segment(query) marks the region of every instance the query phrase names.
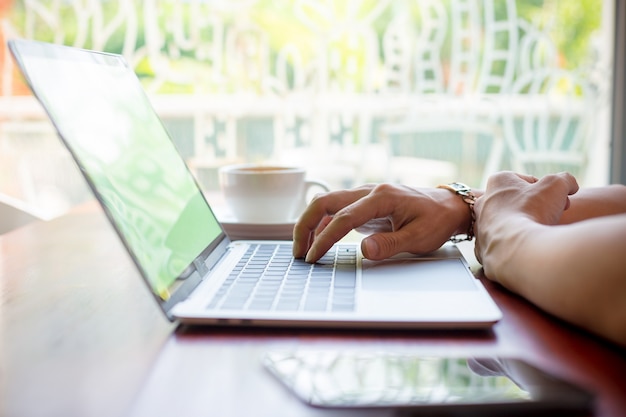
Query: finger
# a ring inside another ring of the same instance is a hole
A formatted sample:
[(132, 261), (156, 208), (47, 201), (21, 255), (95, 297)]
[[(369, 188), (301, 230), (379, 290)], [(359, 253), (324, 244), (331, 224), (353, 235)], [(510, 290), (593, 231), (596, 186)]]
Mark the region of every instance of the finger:
[(567, 172), (562, 172), (556, 175), (563, 180), (561, 181), (564, 181), (568, 191), (568, 195), (572, 195), (578, 192), (579, 188), (580, 188), (578, 183), (575, 177), (569, 173)]
[(322, 224), (327, 218), (348, 205), (368, 194), (369, 190), (365, 186), (349, 190), (344, 190), (321, 194), (315, 197), (305, 210), (296, 223), (293, 230), (293, 256), (299, 258), (304, 257), (315, 239), (315, 234), (319, 227), (325, 228)]
[(569, 197), (579, 191), (579, 185), (577, 181), (574, 176), (566, 172), (558, 174), (566, 184), (568, 195), (565, 202), (564, 210), (568, 210), (571, 206), (571, 202)]
[(517, 173), (516, 175), (523, 180), (531, 184), (532, 184), (536, 183), (539, 179), (537, 177), (530, 175)]
[(315, 238), (306, 255), (306, 262), (315, 262), (337, 242), (352, 230), (358, 228), (371, 220), (389, 216), (395, 208), (389, 201), (380, 194), (371, 193), (366, 196), (343, 208), (335, 213), (331, 220), (326, 226)]
[(566, 211), (570, 206), (569, 196), (574, 194), (579, 190), (579, 186), (574, 176), (566, 172), (560, 172), (562, 173), (548, 175), (539, 180), (538, 184), (544, 189), (546, 193), (558, 193), (555, 195), (561, 195), (564, 197), (563, 208)]
[(543, 189), (562, 194), (569, 195), (575, 194), (579, 188), (578, 184), (575, 178), (570, 174), (566, 172), (555, 174), (550, 174), (543, 177), (535, 184)]
[(414, 248), (410, 246), (414, 239), (414, 233), (412, 233), (407, 229), (402, 229), (392, 232), (374, 234), (362, 240), (361, 249), (364, 257), (371, 260), (382, 260), (403, 252), (415, 252)]
[(332, 216), (325, 216), (319, 224), (314, 233), (314, 237), (315, 236), (319, 235), (330, 222), (332, 220)]
[(370, 235), (376, 233), (388, 232), (392, 231), (392, 225), (390, 219), (386, 218), (380, 218), (376, 219), (372, 219), (363, 225), (356, 228), (355, 230), (360, 233), (366, 235)]
[(565, 204), (564, 210), (568, 210), (571, 205), (571, 201), (569, 197), (579, 191), (580, 187), (577, 181), (574, 176), (566, 172), (559, 174), (568, 185), (568, 197)]

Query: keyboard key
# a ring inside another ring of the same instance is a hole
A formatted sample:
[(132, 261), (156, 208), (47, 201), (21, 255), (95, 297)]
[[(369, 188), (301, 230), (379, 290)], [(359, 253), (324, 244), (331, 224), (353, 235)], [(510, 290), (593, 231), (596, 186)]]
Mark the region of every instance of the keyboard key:
[(343, 265), (339, 265), (335, 274), (334, 287), (341, 287), (354, 288), (356, 285), (356, 271), (353, 267), (352, 269), (339, 268), (339, 267)]
[(315, 264), (311, 265), (300, 259), (293, 259), (290, 245), (260, 244), (252, 245), (207, 306), (211, 308), (265, 310), (274, 309), (286, 311), (304, 310), (309, 311), (325, 311), (329, 309), (341, 311), (353, 310), (355, 301), (354, 289), (356, 282), (356, 253), (355, 248), (338, 245), (326, 254)]
[(332, 311), (334, 311), (349, 312), (354, 311), (354, 305), (347, 305), (341, 304), (339, 305), (333, 304), (331, 308)]

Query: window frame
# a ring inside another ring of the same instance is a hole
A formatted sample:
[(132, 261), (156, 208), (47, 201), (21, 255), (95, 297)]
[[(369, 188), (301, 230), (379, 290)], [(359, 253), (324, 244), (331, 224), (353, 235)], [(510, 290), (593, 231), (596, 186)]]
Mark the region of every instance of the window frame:
[(626, 2), (619, 0), (615, 0), (614, 8), (615, 12), (614, 42), (613, 95), (612, 140), (610, 153), (611, 157), (610, 166), (610, 179), (612, 183), (617, 183), (626, 184), (626, 128), (625, 124), (626, 114)]

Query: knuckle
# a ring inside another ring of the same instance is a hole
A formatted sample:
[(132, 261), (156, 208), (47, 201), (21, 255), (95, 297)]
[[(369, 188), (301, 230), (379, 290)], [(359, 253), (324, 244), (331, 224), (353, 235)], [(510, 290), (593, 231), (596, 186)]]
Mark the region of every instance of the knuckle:
[(322, 201), (331, 193), (329, 192), (320, 192), (314, 194), (311, 200), (311, 203)]
[(543, 180), (546, 182), (551, 182), (558, 181), (561, 179), (561, 175), (552, 173), (549, 173), (543, 177)]
[(383, 198), (397, 193), (399, 189), (399, 186), (389, 183), (383, 183), (376, 185), (376, 186), (373, 191), (373, 194), (375, 194)]
[(337, 224), (342, 224), (340, 225), (352, 223), (351, 222), (352, 216), (352, 213), (349, 207), (347, 207), (340, 210), (333, 216), (333, 221)]
[(365, 183), (367, 184), (363, 184), (352, 189), (353, 191), (362, 192), (370, 192), (374, 189), (376, 188), (377, 184), (371, 183)]

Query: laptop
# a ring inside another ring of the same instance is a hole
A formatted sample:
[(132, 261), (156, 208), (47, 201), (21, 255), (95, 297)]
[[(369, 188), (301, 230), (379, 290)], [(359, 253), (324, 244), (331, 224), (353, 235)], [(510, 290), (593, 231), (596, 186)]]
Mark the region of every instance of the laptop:
[(366, 328), (487, 328), (501, 318), (501, 313), (456, 247), (449, 244), (431, 255), (419, 257), (404, 255), (376, 262), (363, 259), (357, 243), (339, 243), (315, 265), (291, 257), (291, 241), (230, 240), (149, 101), (136, 75), (120, 55), (91, 51), (27, 40), (16, 39), (9, 42), (10, 49), (29, 86), (46, 111), (156, 300), (169, 319), (181, 323), (238, 326), (272, 326)]

